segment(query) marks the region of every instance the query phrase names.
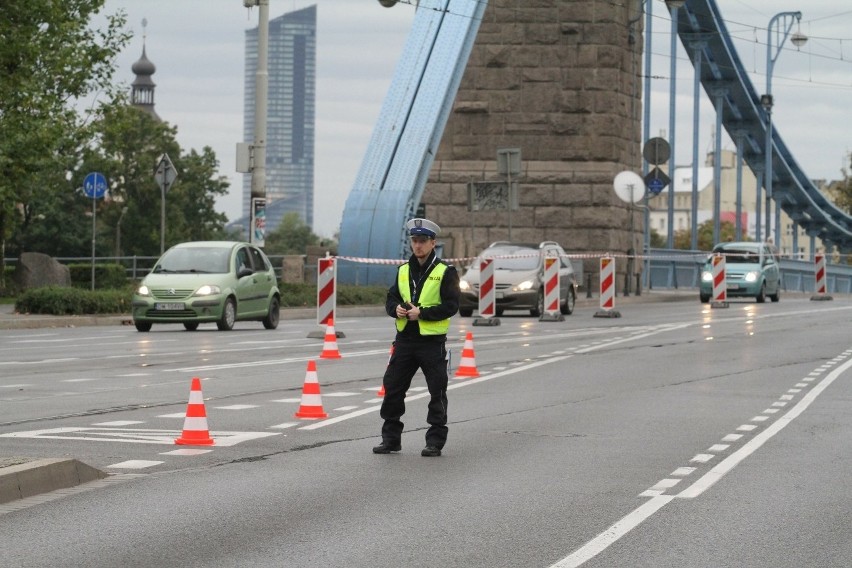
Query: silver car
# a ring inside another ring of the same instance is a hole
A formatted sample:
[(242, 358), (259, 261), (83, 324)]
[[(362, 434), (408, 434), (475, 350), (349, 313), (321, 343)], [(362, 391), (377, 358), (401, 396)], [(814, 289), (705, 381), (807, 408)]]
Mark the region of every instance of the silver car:
[(556, 255), (560, 260), (559, 274), (560, 288), (560, 313), (567, 315), (573, 312), (576, 300), (577, 283), (571, 262), (560, 245), (552, 241), (545, 241), (538, 244), (530, 244), (499, 241), (491, 244), (476, 258), (460, 280), (460, 316), (471, 317), (474, 310), (478, 309), (480, 277), (480, 263), (483, 258), (494, 258), (494, 270), (496, 315), (501, 316), (505, 310), (529, 310), (530, 316), (540, 316), (544, 310), (544, 257)]

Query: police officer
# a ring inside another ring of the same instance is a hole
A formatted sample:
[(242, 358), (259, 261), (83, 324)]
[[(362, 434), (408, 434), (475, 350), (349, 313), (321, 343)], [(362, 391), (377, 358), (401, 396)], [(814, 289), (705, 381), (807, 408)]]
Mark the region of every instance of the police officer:
[(425, 457), (439, 457), (447, 437), (447, 386), (448, 382), (446, 340), (451, 318), (458, 311), (459, 293), (459, 277), (455, 268), (437, 257), (435, 249), (439, 227), (428, 219), (416, 218), (405, 223), (410, 236), (413, 253), (408, 262), (399, 267), (396, 280), (389, 289), (386, 304), (386, 314), (395, 318), (397, 331), (392, 352), (383, 380), (385, 393), (380, 414), (384, 421), (382, 429), (382, 443), (372, 449), (374, 453), (383, 454), (400, 451), (403, 425), (400, 419), (405, 411), (404, 397), (418, 368), (424, 372), (430, 396), (427, 415), (429, 426), (425, 436), (426, 445), (420, 454)]

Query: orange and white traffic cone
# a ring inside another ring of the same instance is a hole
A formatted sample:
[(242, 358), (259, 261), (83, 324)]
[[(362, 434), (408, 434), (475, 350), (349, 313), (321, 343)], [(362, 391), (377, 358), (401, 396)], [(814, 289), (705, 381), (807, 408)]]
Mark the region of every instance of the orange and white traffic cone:
[(459, 365), (454, 376), (457, 377), (478, 377), (479, 373), (476, 367), (472, 333), (468, 331), (462, 352)]
[[(377, 396), (382, 397), (384, 397), (386, 393), (385, 390), (383, 382), (377, 394)], [(388, 366), (389, 364), (394, 352), (394, 346), (392, 343), (390, 350), (388, 362)]]
[(206, 412), (199, 377), (194, 377), (191, 382), (191, 389), (185, 419), (183, 430), (181, 436), (173, 441), (179, 445), (213, 445), (215, 440), (210, 437), (206, 416)]
[(323, 349), (320, 355), (320, 358), (327, 359), (337, 359), (342, 357), (338, 349), (336, 338), (336, 333), (334, 327), (332, 318), (328, 318), (327, 322), (327, 327), (324, 339)]
[(303, 388), (303, 392), (299, 408), (294, 417), (308, 419), (323, 419), (328, 417), (323, 408), (320, 391), (320, 387), (317, 376), (316, 364), (313, 360), (309, 360), (307, 366), (307, 370)]

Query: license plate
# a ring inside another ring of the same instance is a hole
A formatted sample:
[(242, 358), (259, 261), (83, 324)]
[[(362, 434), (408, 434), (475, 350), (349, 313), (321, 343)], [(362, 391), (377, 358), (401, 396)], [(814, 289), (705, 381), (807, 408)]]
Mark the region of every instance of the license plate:
[(504, 293), (501, 291), (495, 291), (495, 298), (497, 299), (501, 299), (504, 297)]
[(739, 289), (739, 285), (737, 284), (727, 284), (726, 287), (728, 289), (735, 290)]
[(156, 303), (154, 308), (158, 311), (175, 311), (184, 310), (184, 303)]

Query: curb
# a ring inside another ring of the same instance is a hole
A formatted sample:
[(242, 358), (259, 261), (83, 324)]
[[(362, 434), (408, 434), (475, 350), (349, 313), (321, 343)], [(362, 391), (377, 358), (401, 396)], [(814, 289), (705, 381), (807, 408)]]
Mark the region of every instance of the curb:
[[(106, 478), (108, 474), (75, 459), (44, 459), (22, 458), (7, 458), (0, 461), (0, 504), (2, 504), (52, 491), (73, 487), (92, 481)], [(11, 462), (12, 465), (3, 465)]]

